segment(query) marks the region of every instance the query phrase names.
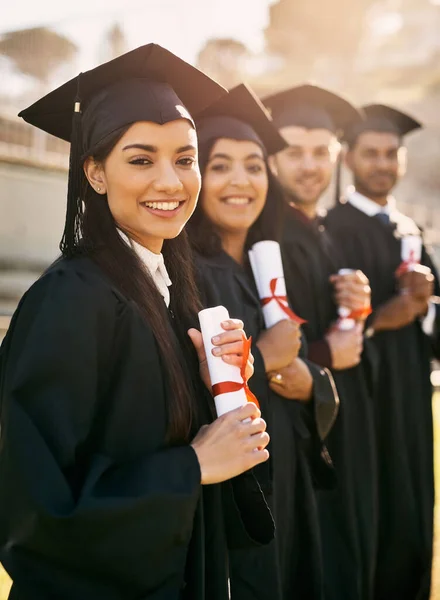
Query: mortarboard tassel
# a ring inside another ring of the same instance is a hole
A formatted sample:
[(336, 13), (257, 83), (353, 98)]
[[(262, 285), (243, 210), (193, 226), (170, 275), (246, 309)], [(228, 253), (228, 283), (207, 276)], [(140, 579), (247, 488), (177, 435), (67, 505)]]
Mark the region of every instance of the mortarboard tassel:
[(70, 152), (66, 218), (64, 230), (62, 239), (60, 243), (60, 249), (63, 255), (67, 257), (72, 257), (78, 250), (81, 238), (81, 230), (83, 211), (83, 203), (81, 197), (81, 190), (83, 179), (81, 159), (83, 155), (82, 124), (82, 120), (80, 90), (80, 84), (81, 74), (79, 74), (77, 84), (77, 91), (74, 104), (74, 110), (72, 118), (72, 127)]

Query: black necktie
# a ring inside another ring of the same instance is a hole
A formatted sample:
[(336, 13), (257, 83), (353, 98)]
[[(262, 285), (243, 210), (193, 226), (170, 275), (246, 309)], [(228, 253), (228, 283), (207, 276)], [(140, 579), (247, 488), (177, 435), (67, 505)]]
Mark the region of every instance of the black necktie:
[(384, 225), (388, 226), (390, 223), (390, 217), (388, 213), (382, 212), (380, 212), (373, 216), (375, 216), (375, 218), (382, 222)]

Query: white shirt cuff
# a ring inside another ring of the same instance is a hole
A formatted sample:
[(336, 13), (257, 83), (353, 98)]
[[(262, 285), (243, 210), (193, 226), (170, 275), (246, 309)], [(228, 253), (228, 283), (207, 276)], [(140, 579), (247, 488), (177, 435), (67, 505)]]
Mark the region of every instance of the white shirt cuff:
[(437, 304), (431, 301), (430, 301), (428, 305), (428, 310), (426, 316), (422, 320), (422, 329), (424, 333), (428, 336), (432, 336), (434, 333), (434, 329), (436, 317), (436, 308)]

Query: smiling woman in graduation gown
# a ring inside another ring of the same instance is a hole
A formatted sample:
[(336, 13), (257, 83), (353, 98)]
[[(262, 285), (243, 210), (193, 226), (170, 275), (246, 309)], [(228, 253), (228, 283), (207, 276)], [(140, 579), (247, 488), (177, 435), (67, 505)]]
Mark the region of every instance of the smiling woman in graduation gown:
[[(22, 298), (2, 347), (1, 362), (0, 515), (0, 559), (13, 580), (11, 600), (182, 599), (227, 600), (227, 545), (267, 542), (274, 535), (270, 514), (253, 476), (245, 474), (231, 482), (226, 480), (267, 459), (265, 427), (252, 403), (220, 419), (198, 434), (201, 424), (213, 422), (212, 399), (199, 376), (198, 351), (203, 381), (207, 384), (199, 332), (192, 330), (190, 341), (186, 330), (193, 324), (197, 305), (186, 238), (178, 235), (194, 207), (200, 185), (196, 160), (195, 126), (187, 109), (198, 110), (225, 92), (211, 80), (164, 49), (152, 43), (101, 66), (62, 86), (22, 113), (26, 120), (72, 143), (66, 226), (61, 246), (63, 254)], [(228, 457), (223, 444), (246, 428), (241, 444)], [(225, 335), (241, 341), (240, 325), (230, 324)], [(160, 215), (176, 198), (178, 206), (171, 217)]]
[[(266, 111), (246, 86), (240, 85), (230, 91), (229, 95), (207, 109), (197, 121), (203, 185), (200, 203), (188, 225), (190, 237), (196, 252), (196, 263), (203, 302), (206, 307), (222, 304), (244, 321), (246, 330), (253, 338), (252, 352), (255, 357), (255, 373), (249, 385), (258, 398), (271, 438), (271, 460), (256, 469), (257, 476), (270, 500), (276, 524), (276, 543), (264, 548), (231, 552), (230, 558), (232, 600), (276, 600), (296, 597), (314, 599), (322, 598), (322, 565), (314, 485), (327, 485), (332, 479), (332, 468), (324, 444), (337, 412), (337, 400), (331, 377), (326, 371), (312, 364), (301, 362), (307, 373), (307, 403), (284, 398), (270, 387), (267, 358), (259, 346), (265, 333), (265, 329), (261, 305), (247, 258), (248, 245), (261, 240), (276, 238), (277, 216), (282, 199), (267, 166), (267, 153), (273, 153), (285, 145), (273, 126)], [(298, 327), (290, 322), (284, 321), (273, 328), (278, 347), (281, 337), (291, 341), (291, 360), (296, 362)], [(231, 198), (231, 203), (241, 201), (247, 196), (252, 198), (250, 207), (227, 205), (224, 199)], [(222, 182), (208, 185), (207, 176)]]

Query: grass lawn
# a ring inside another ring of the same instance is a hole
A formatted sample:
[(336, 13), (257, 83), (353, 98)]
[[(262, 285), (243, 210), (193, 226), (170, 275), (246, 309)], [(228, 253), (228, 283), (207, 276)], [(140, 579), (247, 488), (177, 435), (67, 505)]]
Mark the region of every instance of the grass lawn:
[[(436, 541), (435, 545), (436, 549), (433, 570), (433, 576), (431, 600), (440, 600), (440, 393), (434, 400), (435, 435), (436, 439), (436, 448), (435, 452), (436, 460), (436, 477), (438, 494), (437, 499), (437, 505), (435, 518), (436, 524)], [(0, 566), (0, 600), (6, 600), (10, 586), (9, 580)]]

